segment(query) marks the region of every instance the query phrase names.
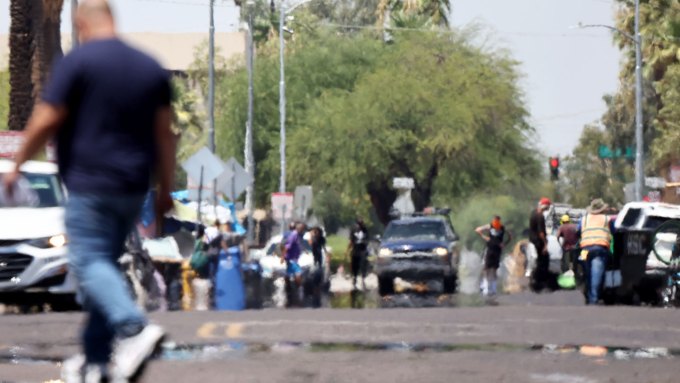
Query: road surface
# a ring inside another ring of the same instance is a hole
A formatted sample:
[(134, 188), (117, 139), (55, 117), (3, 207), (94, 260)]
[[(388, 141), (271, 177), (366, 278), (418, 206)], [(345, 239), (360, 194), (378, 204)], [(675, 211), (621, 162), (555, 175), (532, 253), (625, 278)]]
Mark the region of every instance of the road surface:
[[(447, 307), (409, 308), (382, 305), (395, 308), (347, 309), (271, 309), (236, 312), (167, 312), (151, 314), (151, 319), (168, 329), (169, 337), (157, 358), (149, 364), (140, 382), (541, 382), (589, 383), (602, 382), (680, 382), (680, 316), (678, 311), (643, 307), (585, 307), (576, 291), (537, 295), (530, 293), (505, 296), (477, 307), (461, 306), (467, 300), (456, 296)], [(77, 334), (84, 315), (78, 313), (45, 313), (29, 315), (0, 315), (0, 382), (33, 382), (58, 381), (60, 360), (78, 351)], [(398, 296), (387, 300), (398, 301)]]

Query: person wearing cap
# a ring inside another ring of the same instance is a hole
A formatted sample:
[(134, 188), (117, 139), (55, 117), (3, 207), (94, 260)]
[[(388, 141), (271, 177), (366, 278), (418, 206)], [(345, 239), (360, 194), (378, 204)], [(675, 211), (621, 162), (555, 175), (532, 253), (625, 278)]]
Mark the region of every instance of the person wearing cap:
[(563, 252), (562, 263), (562, 271), (564, 272), (572, 268), (577, 258), (578, 244), (579, 237), (577, 232), (578, 228), (577, 224), (572, 223), (569, 215), (565, 214), (560, 218), (560, 226), (557, 231), (556, 236)]
[(603, 282), (607, 260), (614, 230), (614, 220), (604, 213), (609, 207), (603, 200), (598, 198), (592, 201), (587, 210), (587, 214), (580, 221), (577, 231), (580, 237), (580, 243), (581, 251), (579, 255), (579, 261), (583, 262), (584, 266), (586, 287), (585, 294), (587, 304), (597, 304), (599, 300), (601, 287)]
[(549, 274), (549, 258), (546, 225), (544, 214), (549, 208), (552, 203), (549, 199), (544, 197), (540, 199), (536, 209), (531, 212), (529, 223), (529, 239), (536, 249), (537, 256), (536, 267), (531, 277), (531, 286), (534, 291), (539, 291), (546, 287)]
[(500, 265), (500, 261), (502, 254), (502, 250), (508, 243), (512, 241), (512, 236), (502, 223), (500, 216), (494, 216), (490, 223), (476, 228), (475, 231), (486, 243), (486, 250), (484, 258), (484, 283), (482, 283), (482, 293), (485, 295), (495, 295), (497, 292), (497, 270)]

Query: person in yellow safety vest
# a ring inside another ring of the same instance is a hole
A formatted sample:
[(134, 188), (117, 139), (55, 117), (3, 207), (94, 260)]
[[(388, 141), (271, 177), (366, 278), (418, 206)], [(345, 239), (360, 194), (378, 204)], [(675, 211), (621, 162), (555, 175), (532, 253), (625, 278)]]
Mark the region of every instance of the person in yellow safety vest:
[(614, 229), (613, 223), (613, 219), (603, 213), (610, 207), (601, 199), (595, 199), (591, 203), (585, 216), (581, 218), (578, 229), (581, 251), (578, 260), (584, 264), (586, 286), (585, 295), (587, 304), (597, 304), (599, 300), (601, 286), (603, 284), (605, 271)]

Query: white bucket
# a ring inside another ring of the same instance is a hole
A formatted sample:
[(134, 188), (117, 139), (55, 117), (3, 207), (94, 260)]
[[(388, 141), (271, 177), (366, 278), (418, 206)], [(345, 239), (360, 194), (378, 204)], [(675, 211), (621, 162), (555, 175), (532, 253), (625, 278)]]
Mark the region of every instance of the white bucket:
[(197, 311), (205, 311), (209, 309), (210, 303), (210, 292), (212, 284), (210, 280), (206, 279), (196, 278), (192, 280), (192, 286), (194, 298), (194, 309)]

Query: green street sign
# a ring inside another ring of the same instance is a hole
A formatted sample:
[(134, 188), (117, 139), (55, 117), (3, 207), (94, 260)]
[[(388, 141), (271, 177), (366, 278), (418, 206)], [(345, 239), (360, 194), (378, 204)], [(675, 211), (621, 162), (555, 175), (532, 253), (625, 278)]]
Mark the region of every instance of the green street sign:
[(624, 157), (627, 159), (635, 159), (635, 153), (634, 148), (630, 146), (625, 148), (625, 150), (618, 148), (613, 150), (605, 145), (599, 145), (598, 150), (598, 156), (603, 159), (612, 158), (617, 158)]

